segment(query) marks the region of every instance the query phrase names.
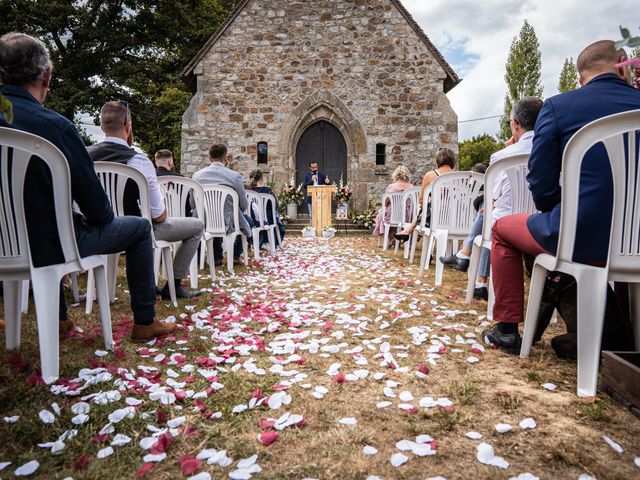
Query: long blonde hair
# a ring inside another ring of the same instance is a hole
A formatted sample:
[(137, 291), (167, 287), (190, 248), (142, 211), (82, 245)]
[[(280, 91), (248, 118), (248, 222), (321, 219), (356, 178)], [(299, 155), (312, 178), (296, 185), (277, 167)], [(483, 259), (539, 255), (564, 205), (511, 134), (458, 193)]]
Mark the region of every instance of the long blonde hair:
[(396, 168), (392, 174), (392, 179), (394, 182), (401, 181), (408, 183), (410, 183), (411, 179), (411, 174), (409, 170), (406, 166), (401, 165)]

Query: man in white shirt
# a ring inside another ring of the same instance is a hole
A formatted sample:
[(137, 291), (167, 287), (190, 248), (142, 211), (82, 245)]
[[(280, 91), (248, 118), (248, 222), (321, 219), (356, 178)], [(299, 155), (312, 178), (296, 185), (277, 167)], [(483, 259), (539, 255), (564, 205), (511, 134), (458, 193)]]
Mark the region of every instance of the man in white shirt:
[[(512, 137), (505, 143), (506, 147), (494, 153), (490, 158), (490, 164), (506, 157), (521, 154), (530, 154), (534, 135), (534, 126), (543, 101), (537, 97), (525, 97), (515, 102), (511, 113), (510, 124)], [(440, 258), (443, 264), (456, 270), (466, 272), (468, 268), (474, 238), (482, 233), (484, 217), (481, 207), (472, 226), (471, 231), (464, 243), (464, 247), (454, 255)], [(511, 185), (504, 172), (495, 184), (492, 197), (494, 202), (493, 209), (492, 222), (495, 223), (499, 218), (512, 214), (512, 200)], [(487, 280), (490, 268), (490, 261), (489, 250), (482, 248), (479, 268), (474, 291), (474, 298), (487, 300), (488, 296)]]
[[(155, 168), (150, 159), (142, 152), (130, 147), (133, 143), (133, 132), (131, 114), (128, 103), (112, 101), (103, 106), (100, 113), (101, 128), (105, 134), (104, 141), (88, 148), (89, 154), (93, 161), (105, 161), (125, 164), (138, 170), (145, 176), (148, 186), (151, 215), (155, 239), (173, 242), (181, 242), (173, 260), (174, 280), (177, 298), (188, 298), (200, 295), (201, 291), (189, 291), (181, 285), (181, 281), (187, 274), (190, 263), (198, 247), (204, 227), (203, 222), (196, 218), (168, 218), (162, 191), (159, 185)], [(125, 191), (124, 208), (127, 215), (140, 215), (137, 187), (126, 186)], [(168, 282), (160, 292), (163, 299), (170, 299)]]

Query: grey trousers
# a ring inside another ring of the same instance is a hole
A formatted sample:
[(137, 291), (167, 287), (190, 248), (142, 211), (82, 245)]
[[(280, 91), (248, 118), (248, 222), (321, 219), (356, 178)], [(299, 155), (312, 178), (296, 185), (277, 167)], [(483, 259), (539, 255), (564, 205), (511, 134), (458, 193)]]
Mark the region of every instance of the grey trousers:
[(154, 233), (156, 239), (172, 242), (181, 242), (181, 243), (174, 257), (173, 266), (175, 279), (182, 279), (187, 276), (190, 263), (197, 249), (201, 239), (204, 227), (203, 222), (196, 218), (167, 218), (163, 223), (153, 223)]

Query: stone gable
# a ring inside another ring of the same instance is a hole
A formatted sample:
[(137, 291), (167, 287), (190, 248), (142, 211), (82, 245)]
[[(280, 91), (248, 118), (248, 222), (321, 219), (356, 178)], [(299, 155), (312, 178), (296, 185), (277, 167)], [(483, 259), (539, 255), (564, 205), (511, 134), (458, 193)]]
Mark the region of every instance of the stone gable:
[[(329, 122), (340, 131), (347, 145), (346, 179), (354, 185), (356, 206), (362, 208), (367, 202), (367, 192), (379, 194), (390, 181), (390, 173), (401, 163), (409, 168), (416, 183), (432, 167), (436, 149), (444, 146), (457, 149), (457, 119), (444, 92), (444, 83), (452, 80), (445, 61), (431, 50), (394, 1), (385, 0), (316, 0), (310, 1), (255, 0), (246, 2), (192, 67), (190, 74), (197, 77), (197, 91), (183, 117), (182, 172), (190, 175), (207, 164), (207, 152), (212, 143), (221, 142), (229, 146), (229, 152), (239, 171), (245, 175), (257, 166), (257, 142), (267, 142), (269, 150), (268, 165), (260, 165), (276, 189), (294, 176), (296, 146), (305, 129), (319, 120)], [(376, 144), (386, 144), (386, 166), (376, 166)]]

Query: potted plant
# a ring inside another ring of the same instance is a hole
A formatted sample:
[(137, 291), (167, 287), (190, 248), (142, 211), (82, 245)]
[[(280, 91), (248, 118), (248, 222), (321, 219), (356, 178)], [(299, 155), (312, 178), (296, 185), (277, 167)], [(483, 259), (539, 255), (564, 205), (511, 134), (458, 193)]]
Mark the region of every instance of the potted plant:
[(323, 238), (330, 238), (336, 235), (336, 229), (333, 227), (329, 226), (325, 226), (323, 229), (322, 234), (323, 232)]
[(280, 203), (285, 204), (287, 209), (287, 216), (291, 219), (297, 219), (297, 211), (298, 205), (303, 201), (304, 197), (302, 190), (302, 184), (296, 187), (294, 184), (289, 184), (284, 187), (280, 197)]
[(315, 228), (311, 226), (307, 226), (302, 229), (302, 234), (303, 238), (314, 238), (315, 236)]
[(352, 196), (352, 192), (349, 184), (344, 184), (342, 175), (339, 182), (336, 186), (336, 192), (334, 195), (334, 199), (337, 205), (336, 216), (337, 219), (348, 219), (348, 204)]

